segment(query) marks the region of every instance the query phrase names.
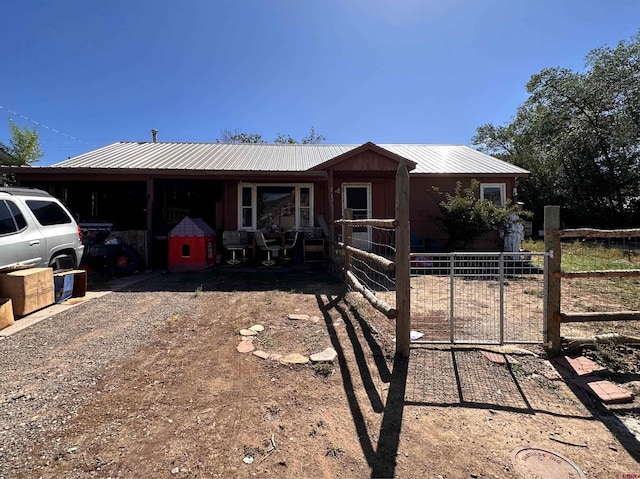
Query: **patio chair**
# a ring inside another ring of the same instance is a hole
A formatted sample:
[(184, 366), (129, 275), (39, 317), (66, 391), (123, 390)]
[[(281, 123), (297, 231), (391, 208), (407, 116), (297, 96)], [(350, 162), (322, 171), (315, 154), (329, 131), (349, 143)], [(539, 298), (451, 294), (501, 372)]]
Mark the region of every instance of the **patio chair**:
[(245, 246), (241, 244), (240, 231), (226, 230), (223, 233), (223, 248), (231, 253), (231, 257), (226, 262), (231, 265), (235, 265), (240, 264), (241, 260), (237, 258), (237, 252), (242, 251), (244, 258), (245, 254)]
[(248, 232), (245, 230), (239, 230), (238, 233), (239, 233), (240, 243), (243, 247), (243, 252), (242, 259), (241, 257), (242, 262), (247, 262), (248, 258), (246, 253), (248, 248), (253, 248), (253, 242), (249, 240)]
[(291, 250), (296, 246), (299, 233), (298, 231), (295, 231), (292, 237), (286, 239), (283, 248), (283, 261), (288, 261), (293, 258), (287, 256), (287, 251)]
[(261, 262), (262, 264), (268, 267), (274, 266), (275, 262), (272, 257), (272, 253), (276, 253), (280, 251), (283, 247), (279, 244), (268, 244), (266, 240), (262, 231), (255, 231), (255, 238), (256, 244), (259, 248), (267, 253), (267, 259)]

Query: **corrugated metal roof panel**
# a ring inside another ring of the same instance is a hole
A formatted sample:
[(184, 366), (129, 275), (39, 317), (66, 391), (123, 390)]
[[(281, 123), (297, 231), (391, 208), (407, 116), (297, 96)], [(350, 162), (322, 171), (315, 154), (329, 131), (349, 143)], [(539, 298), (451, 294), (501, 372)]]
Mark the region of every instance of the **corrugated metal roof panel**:
[(455, 174), (526, 174), (528, 171), (464, 145), (438, 145), (416, 144), (380, 144), (379, 146), (417, 163), (416, 168), (410, 173)]
[[(122, 142), (103, 147), (53, 165), (54, 168), (159, 169), (226, 171), (284, 171), (296, 172), (305, 171), (361, 146), (356, 144), (338, 145), (306, 145), (191, 143), (180, 143)], [(452, 174), (527, 174), (526, 170), (462, 145), (390, 144), (381, 144), (377, 146), (413, 161), (418, 165), (411, 173)]]

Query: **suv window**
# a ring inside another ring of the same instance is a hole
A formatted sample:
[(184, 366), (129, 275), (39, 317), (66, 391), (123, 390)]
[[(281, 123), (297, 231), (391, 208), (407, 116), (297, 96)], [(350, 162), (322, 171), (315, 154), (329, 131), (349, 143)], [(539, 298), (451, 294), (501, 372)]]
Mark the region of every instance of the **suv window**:
[(24, 229), (27, 225), (26, 220), (17, 206), (14, 202), (7, 200), (5, 201), (0, 201), (0, 235), (12, 233)]
[(27, 200), (26, 202), (28, 206), (34, 214), (41, 225), (45, 226), (70, 223), (73, 221), (66, 212), (57, 203), (43, 200)]

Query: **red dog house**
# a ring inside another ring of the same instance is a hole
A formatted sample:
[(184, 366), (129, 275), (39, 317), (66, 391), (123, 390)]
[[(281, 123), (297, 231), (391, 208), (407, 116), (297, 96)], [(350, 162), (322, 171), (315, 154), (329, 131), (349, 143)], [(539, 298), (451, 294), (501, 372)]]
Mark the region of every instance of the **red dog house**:
[(215, 264), (216, 246), (216, 233), (209, 225), (200, 218), (192, 218), (186, 217), (170, 231), (168, 239), (168, 249), (169, 253), (168, 266), (170, 271), (186, 271), (203, 270)]

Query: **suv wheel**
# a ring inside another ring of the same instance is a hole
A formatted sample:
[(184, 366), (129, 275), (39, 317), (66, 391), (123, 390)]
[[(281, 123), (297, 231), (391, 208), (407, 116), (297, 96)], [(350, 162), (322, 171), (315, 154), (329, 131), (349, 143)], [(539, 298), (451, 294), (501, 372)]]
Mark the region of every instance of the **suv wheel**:
[(53, 268), (54, 271), (70, 269), (76, 269), (75, 259), (73, 256), (66, 254), (59, 254), (52, 258), (50, 262), (49, 267)]

